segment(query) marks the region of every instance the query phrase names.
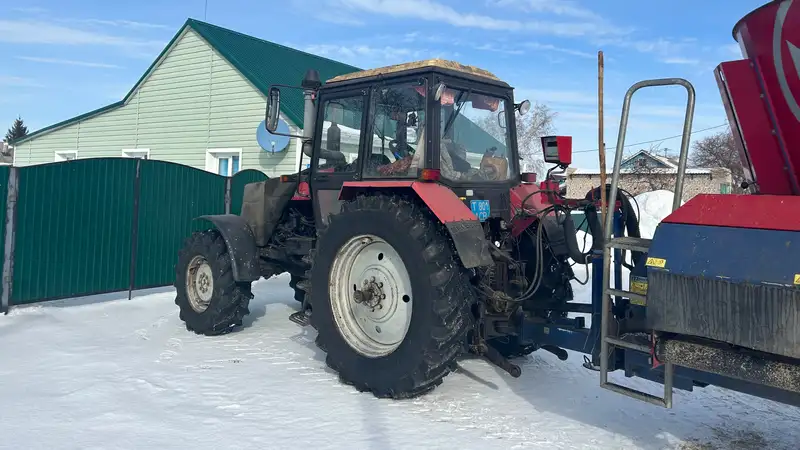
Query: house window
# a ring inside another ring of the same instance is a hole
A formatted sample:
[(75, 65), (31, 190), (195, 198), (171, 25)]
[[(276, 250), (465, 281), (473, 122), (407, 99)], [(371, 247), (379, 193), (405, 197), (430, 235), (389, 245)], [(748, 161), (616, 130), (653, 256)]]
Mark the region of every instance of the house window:
[(207, 151), (206, 164), (206, 170), (224, 176), (232, 176), (238, 172), (241, 168), (241, 149), (211, 149)]
[(150, 149), (122, 149), (122, 157), (133, 158), (145, 159), (149, 159), (150, 155)]
[(56, 151), (54, 161), (59, 162), (68, 161), (77, 159), (79, 153), (75, 150), (71, 150), (67, 151)]
[(720, 193), (723, 194), (730, 194), (732, 190), (731, 188), (731, 184), (729, 183), (723, 183), (721, 184), (720, 185)]

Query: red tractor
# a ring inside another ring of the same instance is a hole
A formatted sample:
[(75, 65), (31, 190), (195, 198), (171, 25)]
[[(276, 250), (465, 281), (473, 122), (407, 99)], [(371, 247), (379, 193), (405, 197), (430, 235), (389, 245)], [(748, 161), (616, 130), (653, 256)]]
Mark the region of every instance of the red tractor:
[[(521, 369), (509, 360), (542, 349), (566, 360), (569, 350), (587, 354), (585, 367), (600, 371), (601, 387), (670, 408), (673, 390), (716, 385), (800, 406), (800, 274), (793, 248), (800, 243), (800, 178), (799, 72), (785, 69), (800, 66), (800, 7), (786, 0), (763, 5), (736, 25), (736, 36), (749, 59), (720, 64), (717, 74), (733, 130), (750, 173), (750, 195), (698, 195), (679, 209), (694, 108), (694, 87), (684, 79), (667, 79), (638, 82), (626, 94), (611, 184), (577, 199), (567, 199), (552, 175), (571, 163), (571, 138), (562, 136), (542, 137), (544, 160), (553, 166), (540, 184), (533, 174), (521, 173), (515, 126), (516, 115), (528, 112), (529, 101), (514, 103), (512, 87), (483, 70), (447, 61), (432, 60), (357, 72), (320, 83), (316, 71), (309, 70), (300, 88), (272, 86), (267, 103), (265, 127), (275, 135), (281, 108), (304, 109), (302, 154), (311, 165), (297, 173), (246, 185), (241, 215), (203, 216), (215, 226), (188, 238), (176, 265), (177, 306), (188, 330), (210, 336), (233, 331), (248, 313), (252, 281), (288, 272), (300, 309), (290, 320), (317, 329), (317, 345), (327, 353), (327, 363), (345, 382), (379, 397), (406, 398), (432, 390), (452, 370), (455, 359), (466, 353), (480, 354), (518, 378)], [(641, 238), (631, 197), (618, 187), (630, 98), (641, 87), (679, 84), (688, 90), (687, 110), (672, 214), (659, 225), (653, 240)], [(664, 397), (656, 397), (609, 382), (607, 373), (617, 370), (664, 384)], [(573, 299), (574, 264), (593, 265), (591, 304)], [(591, 250), (580, 247), (571, 213), (583, 211), (594, 241)], [(622, 289), (622, 267), (631, 270), (630, 288)], [(607, 194), (609, 209), (603, 216), (599, 200)], [(592, 315), (588, 326), (575, 313)], [(776, 207), (787, 206), (778, 222)]]

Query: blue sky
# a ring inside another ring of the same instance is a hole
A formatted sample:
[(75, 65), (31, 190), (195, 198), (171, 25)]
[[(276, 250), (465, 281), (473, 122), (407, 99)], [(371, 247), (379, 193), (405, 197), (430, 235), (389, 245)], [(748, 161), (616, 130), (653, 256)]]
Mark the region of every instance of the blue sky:
[[(737, 20), (766, 0), (721, 0), (656, 2), (564, 0), (207, 0), (207, 22), (366, 68), (430, 57), (444, 57), (488, 69), (516, 87), (516, 97), (547, 104), (556, 114), (556, 134), (574, 135), (574, 167), (597, 167), (597, 86), (597, 50), (605, 54), (605, 140), (612, 158), (623, 95), (630, 85), (644, 78), (685, 77), (696, 86), (697, 100), (694, 130), (723, 125), (726, 120), (713, 74), (714, 67), (721, 61), (741, 58), (730, 31)], [(142, 0), (135, 2), (88, 0), (44, 0), (35, 3), (3, 2), (0, 11), (0, 126), (4, 132), (18, 115), (22, 116), (31, 131), (122, 99), (188, 17), (204, 20), (205, 0)], [(683, 88), (670, 87), (641, 91), (633, 99), (627, 144), (680, 135), (685, 99)], [(662, 148), (678, 149), (679, 139), (663, 140)], [(697, 133), (698, 138), (723, 128)], [(626, 148), (628, 153), (650, 144)]]

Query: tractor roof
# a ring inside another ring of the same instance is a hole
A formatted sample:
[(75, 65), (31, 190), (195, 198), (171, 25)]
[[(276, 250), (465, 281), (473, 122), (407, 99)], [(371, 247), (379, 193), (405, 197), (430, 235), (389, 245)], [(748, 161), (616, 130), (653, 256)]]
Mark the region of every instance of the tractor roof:
[(442, 69), (457, 72), (474, 77), (486, 79), (495, 82), (502, 82), (498, 77), (486, 70), (452, 61), (441, 59), (429, 59), (419, 61), (404, 63), (343, 74), (335, 77), (328, 80), (328, 83), (333, 83), (356, 80), (375, 76), (386, 75), (415, 70), (430, 68)]

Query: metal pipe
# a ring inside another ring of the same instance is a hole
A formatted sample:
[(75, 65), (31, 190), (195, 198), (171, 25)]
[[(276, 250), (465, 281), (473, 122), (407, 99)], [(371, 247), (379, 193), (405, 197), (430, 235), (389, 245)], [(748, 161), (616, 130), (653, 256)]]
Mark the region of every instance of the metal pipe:
[[(688, 146), (694, 112), (695, 98), (695, 91), (693, 85), (688, 81), (682, 78), (666, 78), (640, 81), (631, 86), (625, 95), (622, 110), (617, 141), (614, 168), (612, 175), (611, 189), (607, 205), (615, 205), (622, 161), (630, 107), (631, 98), (635, 92), (643, 87), (677, 85), (683, 86), (687, 91), (687, 110), (681, 147), (681, 154), (679, 162), (678, 176), (680, 183), (676, 183), (676, 190), (680, 188), (681, 193), (675, 192), (676, 199), (673, 203), (673, 209), (678, 208), (674, 205), (679, 205), (683, 187), (683, 176), (688, 155)], [(605, 215), (604, 230), (607, 241), (611, 236), (613, 215)]]
[(695, 106), (695, 91), (693, 86), (687, 81), (683, 79), (684, 83), (680, 84), (685, 87), (687, 91), (687, 104), (686, 113), (682, 137), (678, 168), (678, 172), (676, 182), (672, 210), (673, 211), (680, 207), (682, 199), (683, 187), (686, 167), (688, 158), (689, 146)]
[(315, 91), (313, 90), (304, 90), (304, 122), (303, 129), (302, 150), (305, 155), (312, 158), (313, 136), (315, 128), (316, 110), (313, 99)]

